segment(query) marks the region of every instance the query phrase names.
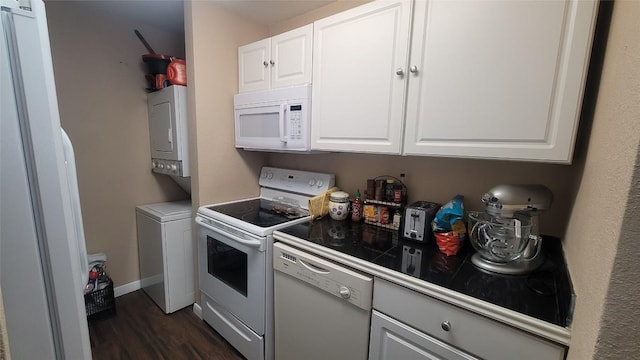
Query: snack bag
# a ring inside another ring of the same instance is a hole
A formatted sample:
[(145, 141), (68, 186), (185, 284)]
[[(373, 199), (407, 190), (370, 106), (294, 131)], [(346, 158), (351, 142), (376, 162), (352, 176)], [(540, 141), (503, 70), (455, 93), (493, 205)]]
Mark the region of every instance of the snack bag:
[(440, 208), (436, 214), (432, 222), (432, 228), (434, 232), (446, 232), (451, 231), (454, 223), (458, 221), (462, 221), (464, 213), (464, 209), (463, 202), (464, 196), (458, 195), (451, 200)]
[(441, 252), (448, 256), (457, 254), (461, 247), (466, 237), (466, 229), (463, 221), (464, 209), (463, 202), (464, 196), (458, 195), (439, 209), (431, 223), (432, 229), (436, 238), (436, 242)]

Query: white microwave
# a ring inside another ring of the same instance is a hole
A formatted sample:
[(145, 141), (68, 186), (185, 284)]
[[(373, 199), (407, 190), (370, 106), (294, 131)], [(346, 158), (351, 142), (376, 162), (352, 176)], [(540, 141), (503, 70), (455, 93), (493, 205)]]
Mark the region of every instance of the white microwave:
[(280, 152), (284, 151), (301, 152), (310, 152), (311, 88), (311, 84), (293, 87), (281, 88), (234, 95), (235, 133), (235, 147), (249, 150), (270, 151)]

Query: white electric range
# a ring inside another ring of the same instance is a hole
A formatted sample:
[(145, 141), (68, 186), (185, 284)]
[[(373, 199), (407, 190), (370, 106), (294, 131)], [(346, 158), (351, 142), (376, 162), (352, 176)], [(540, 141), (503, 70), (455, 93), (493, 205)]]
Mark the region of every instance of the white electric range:
[(267, 167), (263, 167), (259, 178), (260, 192), (259, 197), (199, 207), (196, 217), (198, 229), (199, 286), (202, 293), (202, 318), (248, 359), (272, 360), (274, 356), (273, 319), (273, 236), (272, 231), (311, 220), (307, 206), (309, 198), (323, 193), (335, 185), (335, 175)]

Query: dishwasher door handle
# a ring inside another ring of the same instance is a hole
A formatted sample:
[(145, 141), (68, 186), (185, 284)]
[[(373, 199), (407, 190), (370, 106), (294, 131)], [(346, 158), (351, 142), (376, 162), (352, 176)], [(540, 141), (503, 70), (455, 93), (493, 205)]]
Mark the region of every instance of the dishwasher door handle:
[(302, 259), (298, 258), (299, 263), (309, 270), (316, 273), (325, 275), (330, 274), (330, 271), (320, 267), (313, 264), (304, 262)]

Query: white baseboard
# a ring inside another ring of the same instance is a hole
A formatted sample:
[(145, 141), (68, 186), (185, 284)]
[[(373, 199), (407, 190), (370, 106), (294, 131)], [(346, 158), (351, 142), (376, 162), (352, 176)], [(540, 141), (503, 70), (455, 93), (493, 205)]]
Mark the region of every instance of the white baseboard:
[(114, 297), (118, 297), (129, 293), (137, 290), (141, 289), (141, 284), (140, 280), (138, 280), (114, 288)]
[(194, 303), (193, 306), (193, 311), (196, 316), (200, 319), (202, 319), (202, 310), (201, 306), (198, 303)]

